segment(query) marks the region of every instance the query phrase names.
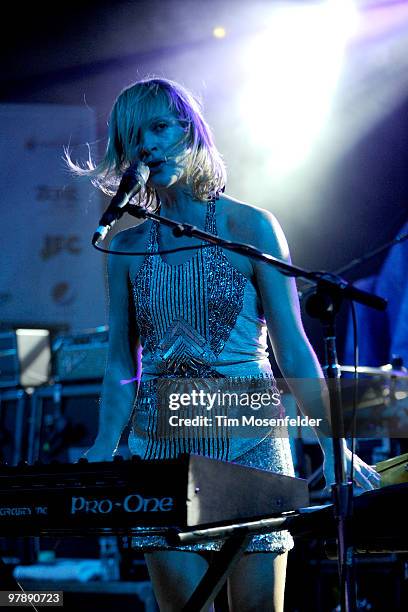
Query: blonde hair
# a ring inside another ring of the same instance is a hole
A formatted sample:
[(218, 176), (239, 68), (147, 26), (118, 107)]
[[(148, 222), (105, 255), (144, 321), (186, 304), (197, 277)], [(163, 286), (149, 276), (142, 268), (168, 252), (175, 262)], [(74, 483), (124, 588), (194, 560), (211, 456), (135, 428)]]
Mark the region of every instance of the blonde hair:
[[(65, 158), (69, 167), (75, 174), (89, 176), (93, 184), (109, 195), (115, 194), (123, 173), (140, 153), (138, 138), (140, 126), (160, 109), (164, 106), (176, 114), (181, 123), (185, 128), (185, 135), (182, 140), (189, 148), (186, 169), (186, 181), (191, 187), (194, 198), (204, 200), (224, 189), (226, 178), (226, 171), (224, 162), (215, 145), (211, 130), (203, 116), (200, 103), (189, 91), (176, 82), (161, 78), (149, 78), (137, 82), (126, 88), (120, 93), (113, 106), (109, 121), (108, 141), (105, 153), (101, 161), (95, 165), (90, 154), (85, 169), (72, 161), (69, 150), (65, 150)], [(155, 201), (155, 191), (149, 184), (138, 196), (139, 204), (149, 206)]]

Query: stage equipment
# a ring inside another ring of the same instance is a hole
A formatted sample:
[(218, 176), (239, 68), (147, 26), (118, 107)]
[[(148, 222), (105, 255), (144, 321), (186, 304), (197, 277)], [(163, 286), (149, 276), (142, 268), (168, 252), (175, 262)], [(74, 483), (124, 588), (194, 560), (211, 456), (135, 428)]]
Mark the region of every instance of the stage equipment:
[(118, 458), (112, 462), (88, 463), (85, 459), (73, 464), (26, 465), (15, 467), (0, 467), (0, 533), (59, 535), (66, 533), (81, 535), (112, 532), (118, 534), (140, 533), (143, 526), (156, 527), (158, 533), (169, 530), (170, 526), (185, 528), (235, 521), (252, 520), (273, 515), (281, 515), (307, 505), (309, 501), (307, 484), (305, 480), (196, 455), (183, 455), (179, 459), (143, 461), (136, 457), (128, 461)]
[(27, 434), (28, 412), (29, 397), (23, 389), (0, 389), (0, 464), (16, 465), (24, 458), (25, 450), (25, 442)]
[(31, 395), (30, 406), (30, 424), (28, 434), (28, 447), (25, 459), (31, 464), (38, 460), (45, 461), (57, 460), (65, 462), (76, 461), (88, 447), (92, 445), (97, 434), (98, 422), (98, 404), (101, 391), (101, 385), (97, 383), (82, 384), (63, 385), (57, 384), (36, 389)]
[[(196, 612), (213, 600), (240, 557), (252, 535), (288, 529), (294, 537), (315, 538), (334, 541), (337, 531), (334, 504), (308, 507), (307, 485), (303, 480), (199, 456), (186, 455), (174, 460), (141, 461), (137, 456), (128, 462), (117, 458), (112, 462), (88, 463), (85, 459), (74, 465), (46, 465), (5, 467), (0, 470), (0, 532), (50, 535), (73, 534), (77, 535), (102, 534), (128, 535), (137, 534), (164, 535), (170, 543), (184, 544), (216, 538), (225, 540), (220, 552), (184, 608), (184, 612)], [(405, 526), (408, 504), (408, 482), (365, 493), (355, 498), (352, 521), (353, 547), (360, 553), (408, 552), (408, 536)], [(332, 556), (338, 553), (334, 547)]]
[[(4, 389), (0, 390), (0, 465), (16, 466), (25, 458), (27, 450), (26, 446), (29, 417), (29, 396), (24, 389)], [(7, 565), (31, 562), (35, 559), (35, 545), (34, 538), (2, 537), (0, 541), (0, 556)]]
[[(400, 378), (404, 378), (408, 379), (408, 373), (406, 368), (402, 369), (396, 369), (392, 368), (391, 364), (387, 364), (379, 367), (361, 366), (357, 366), (357, 373), (360, 374), (375, 375), (384, 377), (385, 378), (390, 378), (395, 377)], [(355, 369), (354, 366), (348, 365), (339, 365), (340, 372), (354, 373)]]
[[(401, 369), (393, 369), (390, 363), (381, 367), (359, 366), (358, 371), (358, 380), (348, 377), (342, 377), (341, 381), (344, 417), (348, 424), (348, 431), (351, 431), (351, 423), (349, 419), (353, 418), (354, 404), (356, 398), (355, 435), (358, 439), (387, 437), (392, 438), (406, 438), (408, 433), (408, 374), (405, 368)], [(339, 366), (340, 371), (346, 374), (354, 372), (354, 366)]]
[(385, 487), (390, 485), (404, 483), (408, 483), (408, 453), (382, 461), (376, 464), (376, 469), (381, 475), (381, 487)]
[(62, 334), (56, 337), (52, 345), (53, 357), (53, 377), (56, 382), (75, 382), (89, 380), (100, 380), (104, 376), (107, 358), (108, 346), (108, 327), (102, 327), (76, 334)]
[(108, 233), (125, 212), (125, 207), (128, 203), (140, 190), (144, 188), (150, 173), (150, 168), (141, 161), (137, 160), (136, 162), (132, 163), (124, 173), (120, 182), (117, 192), (99, 221), (99, 225), (95, 232), (91, 243), (95, 245), (104, 240)]
[(46, 329), (17, 329), (13, 330), (0, 332), (0, 387), (34, 387), (45, 384), (50, 379), (50, 361), (51, 357), (50, 340), (50, 332)]

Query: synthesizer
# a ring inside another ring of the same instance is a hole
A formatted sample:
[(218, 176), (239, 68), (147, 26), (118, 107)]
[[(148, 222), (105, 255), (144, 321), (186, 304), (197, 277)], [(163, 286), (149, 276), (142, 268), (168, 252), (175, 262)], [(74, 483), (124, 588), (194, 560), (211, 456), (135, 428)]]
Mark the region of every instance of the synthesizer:
[(131, 460), (118, 460), (111, 462), (89, 462), (82, 460), (75, 464), (23, 465), (14, 467), (0, 466), (0, 536), (45, 535), (83, 535), (108, 533), (123, 534), (141, 533), (144, 526), (149, 533), (161, 533), (167, 529), (181, 529), (278, 516), (309, 505), (308, 487), (306, 480), (197, 455), (183, 455), (176, 459), (146, 461), (134, 456)]

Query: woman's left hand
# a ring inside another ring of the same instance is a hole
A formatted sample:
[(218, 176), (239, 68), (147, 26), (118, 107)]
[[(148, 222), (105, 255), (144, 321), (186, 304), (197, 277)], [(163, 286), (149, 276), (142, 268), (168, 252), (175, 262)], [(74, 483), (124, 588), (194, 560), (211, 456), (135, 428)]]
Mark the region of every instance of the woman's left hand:
[[(377, 488), (380, 486), (381, 476), (375, 469), (362, 460), (355, 454), (353, 462), (354, 468), (354, 483), (366, 491), (372, 490)], [(333, 453), (325, 451), (324, 454), (324, 458), (323, 469), (326, 482), (326, 487), (330, 487), (335, 481), (334, 460)], [(350, 474), (352, 454), (344, 442), (344, 456), (345, 468), (347, 476)]]

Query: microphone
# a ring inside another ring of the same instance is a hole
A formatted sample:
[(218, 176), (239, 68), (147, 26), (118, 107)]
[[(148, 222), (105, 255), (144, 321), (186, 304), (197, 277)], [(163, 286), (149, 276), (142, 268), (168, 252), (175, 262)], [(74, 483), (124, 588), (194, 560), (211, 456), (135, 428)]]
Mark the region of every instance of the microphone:
[(116, 194), (112, 199), (108, 207), (102, 216), (99, 221), (99, 225), (94, 234), (92, 240), (92, 245), (96, 246), (100, 242), (104, 240), (108, 233), (125, 212), (124, 208), (132, 197), (136, 195), (145, 185), (149, 177), (150, 171), (149, 167), (141, 161), (138, 160), (129, 166), (123, 175)]

